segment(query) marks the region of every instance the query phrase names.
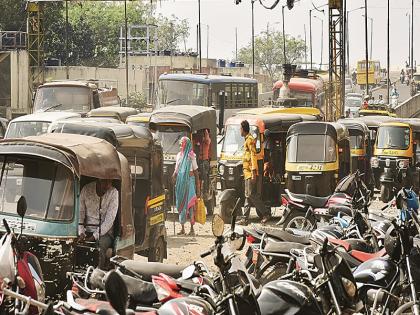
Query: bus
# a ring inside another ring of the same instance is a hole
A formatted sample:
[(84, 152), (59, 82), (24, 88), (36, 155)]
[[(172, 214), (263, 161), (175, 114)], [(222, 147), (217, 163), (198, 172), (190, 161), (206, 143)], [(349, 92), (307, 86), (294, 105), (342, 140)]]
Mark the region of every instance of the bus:
[[(369, 60), (368, 63), (369, 67), (368, 72), (368, 83), (370, 86), (374, 86), (379, 85), (382, 79), (381, 73), (380, 62), (378, 61), (373, 61)], [(365, 89), (366, 83), (366, 61), (364, 60), (360, 60), (357, 64), (357, 84), (363, 89)]]
[[(244, 77), (237, 77), (225, 75), (189, 74), (174, 73), (170, 74), (164, 73), (159, 78), (159, 84), (157, 108), (161, 108), (170, 105), (192, 105), (207, 106), (215, 108), (218, 116), (219, 128), (221, 128), (227, 118), (239, 111), (248, 108), (258, 107), (258, 85), (257, 80)], [(219, 115), (221, 107), (223, 108), (222, 115)]]

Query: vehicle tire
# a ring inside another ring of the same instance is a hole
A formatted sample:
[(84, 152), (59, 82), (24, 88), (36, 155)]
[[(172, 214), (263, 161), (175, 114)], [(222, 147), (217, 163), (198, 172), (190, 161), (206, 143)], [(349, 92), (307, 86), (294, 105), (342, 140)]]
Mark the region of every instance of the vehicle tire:
[(259, 282), (260, 280), (261, 286), (263, 286), (269, 282), (279, 279), (281, 277), (286, 274), (287, 269), (288, 265), (288, 261), (286, 262), (279, 262), (267, 268), (260, 277)]
[(207, 215), (208, 217), (213, 215), (214, 213), (214, 209), (216, 202), (215, 192), (213, 192), (212, 195), (212, 197), (208, 200), (205, 201), (205, 205), (207, 210)]
[(148, 261), (151, 262), (163, 262), (165, 256), (166, 248), (166, 243), (163, 238), (162, 236), (160, 237), (159, 237), (154, 245), (154, 247), (150, 248), (148, 254)]
[(312, 231), (316, 229), (316, 220), (312, 215), (307, 218), (305, 218), (305, 212), (294, 210), (292, 210), (292, 211), (283, 223), (282, 228), (284, 230), (291, 228), (299, 229), (301, 230), (308, 231)]
[(381, 184), (380, 191), (381, 200), (382, 202), (387, 203), (392, 199), (391, 194), (391, 189), (390, 185), (385, 184)]
[(408, 302), (399, 307), (394, 313), (394, 315), (412, 314), (415, 313), (412, 310), (412, 308), (415, 304), (415, 302), (411, 301), (409, 302)]
[(225, 224), (229, 224), (231, 221), (234, 205), (233, 201), (229, 200), (230, 201), (221, 202), (220, 205), (220, 214)]

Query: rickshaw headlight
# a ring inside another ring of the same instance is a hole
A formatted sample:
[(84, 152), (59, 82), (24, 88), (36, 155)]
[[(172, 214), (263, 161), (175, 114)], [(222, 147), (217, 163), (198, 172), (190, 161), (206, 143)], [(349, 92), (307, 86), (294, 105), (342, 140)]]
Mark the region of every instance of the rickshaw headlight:
[(378, 168), (379, 166), (379, 159), (376, 157), (372, 157), (370, 161), (372, 169), (373, 168)]
[(409, 160), (407, 159), (401, 159), (399, 160), (398, 161), (398, 168), (403, 169), (404, 169), (408, 168), (409, 164)]
[(219, 174), (223, 176), (224, 174), (225, 169), (224, 165), (220, 165), (219, 168)]
[(342, 278), (342, 283), (345, 290), (349, 297), (353, 298), (354, 297), (355, 297), (357, 290), (355, 284), (353, 282), (346, 278)]

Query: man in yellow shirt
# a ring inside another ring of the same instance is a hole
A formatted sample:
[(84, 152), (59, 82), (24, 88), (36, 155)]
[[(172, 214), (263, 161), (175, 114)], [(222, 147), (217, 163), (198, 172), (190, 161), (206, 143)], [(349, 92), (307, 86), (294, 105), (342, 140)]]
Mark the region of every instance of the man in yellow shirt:
[(270, 210), (266, 208), (257, 191), (258, 166), (257, 161), (255, 140), (250, 133), (250, 127), (248, 121), (246, 120), (241, 122), (241, 136), (245, 137), (243, 160), (243, 171), (245, 183), (245, 201), (243, 217), (239, 224), (247, 225), (248, 223), (251, 205), (255, 206), (258, 217), (262, 218), (261, 223), (266, 223), (270, 219), (271, 215)]

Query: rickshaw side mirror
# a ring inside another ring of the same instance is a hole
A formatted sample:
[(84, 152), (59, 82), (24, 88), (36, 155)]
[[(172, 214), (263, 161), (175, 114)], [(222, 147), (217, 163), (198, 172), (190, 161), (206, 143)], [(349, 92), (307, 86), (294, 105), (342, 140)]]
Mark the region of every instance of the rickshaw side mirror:
[(116, 271), (111, 271), (108, 275), (105, 284), (105, 289), (107, 298), (111, 305), (117, 312), (120, 315), (126, 315), (126, 310), (128, 298), (128, 292), (127, 287), (124, 281), (120, 275)]
[(18, 201), (17, 204), (17, 212), (19, 216), (23, 219), (26, 213), (27, 209), (27, 205), (26, 198), (23, 196), (21, 196)]

